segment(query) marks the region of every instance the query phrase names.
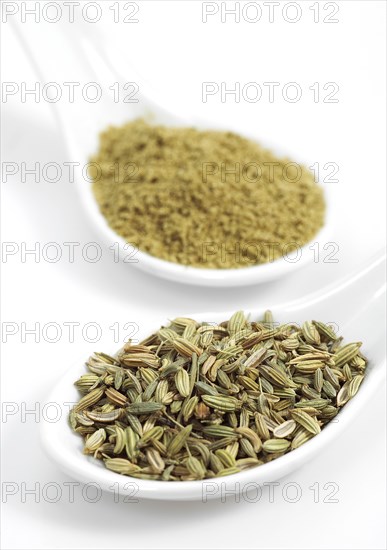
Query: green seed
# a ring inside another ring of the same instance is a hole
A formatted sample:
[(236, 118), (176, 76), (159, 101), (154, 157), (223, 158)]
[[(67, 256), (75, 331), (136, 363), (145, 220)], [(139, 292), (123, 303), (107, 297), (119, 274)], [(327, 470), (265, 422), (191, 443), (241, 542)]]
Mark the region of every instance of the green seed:
[(277, 453), (286, 452), (290, 447), (291, 443), (285, 439), (269, 439), (263, 443), (263, 450), (268, 453)]
[(172, 456), (176, 455), (182, 449), (186, 442), (192, 430), (193, 425), (188, 425), (179, 432), (171, 441), (168, 447), (168, 453), (171, 457)]
[(178, 391), (182, 397), (187, 397), (190, 393), (190, 378), (188, 372), (182, 368), (180, 369), (179, 369), (175, 376), (175, 384)]
[(149, 402), (142, 403), (134, 403), (128, 406), (126, 410), (131, 414), (136, 415), (151, 414), (158, 411), (162, 410), (165, 406), (161, 403)]
[(106, 434), (105, 429), (101, 428), (88, 437), (86, 441), (84, 449), (86, 453), (91, 453), (97, 450), (104, 442), (106, 438)]
[(321, 429), (316, 419), (312, 417), (308, 414), (302, 410), (292, 410), (291, 413), (293, 419), (304, 428), (311, 433), (315, 435), (320, 433)]
[(348, 392), (351, 399), (356, 395), (364, 378), (364, 376), (360, 375), (356, 375), (350, 382), (348, 388)]
[(127, 475), (132, 475), (141, 468), (132, 463), (128, 460), (119, 458), (110, 458), (105, 460), (105, 466), (109, 469), (117, 473)]
[(343, 366), (356, 356), (362, 343), (352, 343), (344, 346), (335, 353), (333, 357), (336, 367), (339, 368)]
[(228, 412), (234, 411), (238, 408), (239, 402), (234, 398), (219, 396), (215, 396), (203, 395), (202, 398), (203, 402), (210, 407), (217, 409), (221, 411)]

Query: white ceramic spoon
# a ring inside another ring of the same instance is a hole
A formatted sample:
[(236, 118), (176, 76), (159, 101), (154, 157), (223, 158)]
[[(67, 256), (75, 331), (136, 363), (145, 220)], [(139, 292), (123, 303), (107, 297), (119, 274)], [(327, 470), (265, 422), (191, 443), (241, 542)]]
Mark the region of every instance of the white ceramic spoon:
[[(195, 119), (187, 113), (186, 106), (172, 102), (168, 95), (160, 96), (136, 73), (119, 47), (112, 42), (107, 43), (88, 26), (87, 33), (79, 26), (73, 24), (62, 27), (62, 32), (57, 33), (57, 25), (46, 28), (43, 41), (37, 28), (15, 27), (18, 36), (43, 83), (50, 81), (64, 82), (64, 75), (71, 74), (71, 81), (106, 83), (101, 100), (94, 104), (79, 100), (71, 104), (60, 101), (55, 104), (55, 111), (60, 130), (65, 138), (71, 162), (78, 162), (83, 167), (97, 150), (99, 133), (111, 124), (119, 125), (141, 116), (166, 125), (183, 126), (192, 125), (200, 128), (229, 129), (227, 125), (211, 124)], [(309, 247), (312, 242), (306, 245), (295, 254), (261, 265), (238, 269), (200, 269), (165, 261), (138, 250), (130, 255), (135, 261), (131, 265), (160, 277), (184, 283), (206, 286), (229, 287), (256, 284), (276, 279), (303, 267), (313, 259), (313, 252)], [(127, 243), (110, 228), (100, 211), (92, 191), (92, 184), (81, 177), (76, 188), (91, 222), (97, 230), (102, 242), (108, 247), (119, 246), (124, 256), (128, 256)], [(122, 85), (129, 81), (139, 83), (139, 103), (122, 103)], [(330, 196), (326, 196), (328, 205), (325, 225), (312, 241), (323, 244), (329, 242), (332, 228)], [(121, 89), (121, 101), (115, 104), (108, 89), (115, 82), (119, 82)], [(277, 154), (297, 158), (301, 156), (282, 149), (278, 144), (268, 144)], [(47, 56), (46, 51), (48, 44), (57, 54)], [(250, 135), (251, 140), (259, 137)], [(81, 93), (77, 87), (77, 97)]]
[[(357, 395), (344, 407), (335, 420), (326, 426), (321, 433), (299, 448), (267, 464), (230, 476), (203, 481), (177, 482), (167, 482), (133, 479), (107, 470), (101, 462), (82, 454), (83, 440), (69, 428), (68, 420), (69, 403), (75, 403), (80, 398), (73, 382), (86, 372), (84, 364), (87, 357), (83, 357), (67, 372), (48, 398), (47, 403), (55, 403), (62, 408), (63, 414), (57, 423), (44, 422), (41, 426), (41, 434), (44, 447), (50, 457), (65, 473), (84, 483), (97, 483), (101, 489), (129, 496), (135, 494), (137, 498), (146, 498), (164, 500), (201, 500), (205, 494), (207, 498), (221, 497), (221, 483), (234, 488), (238, 482), (241, 489), (248, 483), (272, 482), (290, 473), (314, 457), (325, 447), (334, 448), (333, 439), (343, 433), (346, 428), (355, 422), (356, 416), (369, 401), (373, 392), (379, 385), (385, 375), (385, 338), (386, 256), (379, 255), (359, 272), (331, 287), (298, 301), (271, 308), (276, 321), (301, 323), (313, 319), (335, 323), (340, 334), (344, 336), (346, 341), (363, 341), (362, 351), (369, 360), (365, 378)], [(232, 312), (195, 314), (191, 316), (199, 321), (219, 322), (229, 318)], [(141, 327), (139, 339), (144, 338), (168, 320), (164, 318), (151, 320)], [(266, 303), (251, 312), (251, 319), (259, 319), (270, 304)]]

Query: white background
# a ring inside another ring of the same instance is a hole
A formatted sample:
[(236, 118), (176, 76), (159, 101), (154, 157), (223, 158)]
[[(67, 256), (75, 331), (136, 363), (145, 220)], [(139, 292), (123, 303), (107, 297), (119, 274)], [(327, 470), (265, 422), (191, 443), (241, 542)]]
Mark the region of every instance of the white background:
[[(114, 33), (126, 55), (162, 98), (177, 109), (255, 136), (262, 143), (275, 144), (307, 164), (333, 162), (339, 165), (338, 183), (325, 184), (334, 195), (334, 242), (338, 244), (337, 263), (327, 263), (323, 253), (318, 262), (285, 279), (265, 285), (231, 290), (193, 288), (160, 280), (122, 263), (115, 263), (106, 248), (99, 263), (88, 263), (77, 253), (73, 264), (64, 258), (54, 264), (18, 253), (3, 260), (2, 321), (16, 323), (19, 332), (8, 337), (2, 353), (2, 401), (24, 403), (30, 409), (44, 402), (50, 388), (74, 361), (86, 358), (94, 349), (112, 349), (113, 333), (109, 327), (118, 322), (122, 342), (124, 324), (155, 315), (170, 318), (178, 314), (252, 308), (296, 299), (357, 269), (384, 245), (385, 213), (385, 2), (339, 2), (338, 23), (321, 22), (332, 9), (320, 1), (320, 22), (313, 23), (312, 2), (297, 2), (303, 11), (299, 23), (285, 22), (280, 5), (271, 24), (266, 6), (259, 23), (235, 22), (231, 16), (223, 24), (218, 14), (201, 23), (202, 2), (140, 2), (139, 24), (114, 24), (106, 0), (101, 21), (96, 25), (107, 38)], [(136, 504), (115, 503), (112, 495), (105, 493), (97, 504), (84, 501), (80, 487), (75, 490), (75, 502), (70, 502), (65, 484), (69, 480), (45, 456), (39, 446), (39, 426), (31, 414), (24, 420), (20, 412), (2, 422), (2, 481), (18, 483), (18, 493), (8, 497), (2, 508), (2, 543), (4, 548), (241, 548), (385, 548), (385, 390), (382, 386), (374, 397), (372, 404), (336, 444), (299, 471), (281, 481), (272, 502), (266, 488), (259, 502), (223, 502), (179, 504), (142, 501)], [(19, 173), (2, 184), (2, 240), (33, 248), (35, 244), (77, 242), (84, 244), (98, 239), (79, 205), (74, 186), (63, 178), (59, 183), (24, 181)], [(65, 144), (48, 103), (16, 94), (3, 102), (3, 162), (32, 164), (69, 161)], [(304, 94), (298, 103), (285, 102), (279, 93), (271, 104), (265, 95), (258, 103), (228, 101), (223, 104), (217, 95), (202, 103), (201, 88), (204, 81), (235, 83), (260, 82), (299, 83)], [(38, 58), (45, 81), (76, 81), (79, 68), (68, 63), (67, 50), (54, 43), (61, 23), (30, 22), (23, 29), (34, 26), (44, 47)], [(3, 24), (2, 80), (31, 86), (39, 79), (8, 23)], [(75, 341), (71, 343), (64, 322), (100, 323), (102, 338), (95, 344), (85, 341), (79, 328), (75, 330)], [(311, 84), (333, 82), (339, 84), (338, 103), (312, 102)], [(62, 337), (54, 344), (43, 337), (44, 324), (57, 321), (63, 328)], [(64, 492), (56, 504), (43, 500), (45, 483), (58, 483)], [(303, 494), (297, 503), (287, 502), (281, 491), (288, 482), (298, 483)], [(31, 328), (36, 322), (41, 342), (31, 335), (22, 340), (22, 322)], [(338, 484), (337, 503), (323, 502), (330, 492), (324, 484)], [(29, 490), (35, 486), (40, 497), (21, 495), (23, 482)], [(310, 486), (317, 483), (321, 490), (316, 504)], [(83, 111), (83, 99), (78, 97), (76, 107)], [(9, 19), (20, 23), (20, 12)]]

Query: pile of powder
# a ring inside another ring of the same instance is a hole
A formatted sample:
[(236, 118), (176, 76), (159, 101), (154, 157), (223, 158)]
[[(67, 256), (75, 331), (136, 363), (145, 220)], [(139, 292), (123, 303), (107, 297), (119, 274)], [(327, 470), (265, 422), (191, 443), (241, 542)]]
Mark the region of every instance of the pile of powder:
[(111, 127), (101, 134), (99, 151), (92, 161), (98, 165), (94, 178), (93, 189), (101, 211), (111, 228), (129, 243), (158, 258), (185, 265), (208, 268), (239, 268), (267, 262), (284, 255), (294, 256), (294, 252), (313, 238), (324, 223), (325, 203), (321, 188), (315, 183), (313, 174), (306, 168), (288, 159), (279, 158), (256, 143), (230, 132), (216, 131), (201, 131), (191, 128), (180, 128), (149, 125), (143, 120), (136, 120), (121, 127)]

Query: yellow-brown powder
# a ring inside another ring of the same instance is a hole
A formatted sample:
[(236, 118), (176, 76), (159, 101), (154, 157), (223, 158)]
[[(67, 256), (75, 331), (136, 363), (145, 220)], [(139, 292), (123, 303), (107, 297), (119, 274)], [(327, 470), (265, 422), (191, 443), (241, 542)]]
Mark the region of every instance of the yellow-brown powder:
[(210, 268), (237, 268), (268, 262), (302, 246), (313, 238), (324, 223), (325, 203), (321, 188), (316, 184), (312, 173), (304, 167), (285, 159), (277, 157), (256, 143), (230, 132), (202, 131), (191, 128), (176, 128), (150, 125), (142, 120), (136, 120), (121, 127), (110, 127), (101, 135), (99, 152), (92, 160), (101, 168), (92, 185), (101, 211), (111, 228), (126, 240), (149, 254), (169, 261), (192, 266)]

